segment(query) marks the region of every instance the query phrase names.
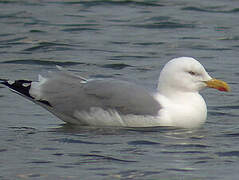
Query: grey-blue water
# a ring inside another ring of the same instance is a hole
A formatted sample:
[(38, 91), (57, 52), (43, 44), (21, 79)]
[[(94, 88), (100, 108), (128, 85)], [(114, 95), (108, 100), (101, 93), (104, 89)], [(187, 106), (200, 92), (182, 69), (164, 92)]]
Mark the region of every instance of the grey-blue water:
[(239, 175), (239, 98), (238, 78), (239, 74), (239, 1), (233, 0), (171, 0), (106, 0), (102, 1), (84, 0), (0, 0), (0, 77), (15, 79), (37, 79), (37, 74), (55, 70), (55, 65), (60, 65), (88, 77), (104, 77), (125, 78), (139, 83), (150, 88), (155, 88), (160, 70), (167, 61), (175, 57), (186, 56), (191, 56), (197, 59), (204, 65), (211, 76), (228, 82), (232, 90), (229, 94), (210, 89), (202, 91), (208, 105), (208, 115), (207, 122), (200, 128), (193, 130), (166, 128), (161, 127), (133, 129), (84, 127), (78, 128), (67, 125), (40, 107), (11, 92), (5, 88), (0, 88), (0, 179), (4, 180), (21, 179), (49, 179), (54, 180), (77, 179), (147, 179), (154, 180), (158, 179), (171, 180), (184, 179), (188, 180), (217, 179), (237, 180)]

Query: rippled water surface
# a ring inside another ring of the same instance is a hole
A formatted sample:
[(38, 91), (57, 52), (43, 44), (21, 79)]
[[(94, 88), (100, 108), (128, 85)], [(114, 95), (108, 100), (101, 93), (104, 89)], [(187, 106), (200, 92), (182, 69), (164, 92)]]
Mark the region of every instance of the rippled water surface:
[(239, 165), (239, 131), (238, 116), (239, 102), (238, 98), (239, 90), (238, 86), (239, 68), (239, 2), (232, 0), (193, 0), (189, 1), (183, 0), (172, 1), (162, 0), (111, 0), (107, 1), (53, 0), (0, 0), (0, 78), (6, 78), (17, 79), (22, 78), (36, 80), (37, 74), (55, 70), (55, 65), (60, 65), (88, 77), (104, 77), (125, 78), (139, 83), (151, 89), (155, 88), (160, 70), (167, 61), (175, 57), (186, 56), (192, 56), (199, 60), (213, 77), (225, 80), (230, 84), (232, 91), (228, 93), (223, 93), (210, 89), (202, 91), (208, 105), (208, 120), (200, 129), (191, 130), (164, 128), (151, 128), (129, 129), (111, 128), (73, 127), (66, 125), (55, 117), (38, 106), (9, 91), (5, 88), (0, 88), (0, 179), (140, 179), (167, 179), (171, 180), (182, 179), (216, 179), (238, 179)]

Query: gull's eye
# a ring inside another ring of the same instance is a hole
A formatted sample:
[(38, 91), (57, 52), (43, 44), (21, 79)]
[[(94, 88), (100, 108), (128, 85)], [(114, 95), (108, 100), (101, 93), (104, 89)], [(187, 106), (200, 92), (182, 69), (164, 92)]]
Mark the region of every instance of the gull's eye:
[(193, 76), (197, 75), (198, 74), (192, 71), (188, 71), (189, 74)]

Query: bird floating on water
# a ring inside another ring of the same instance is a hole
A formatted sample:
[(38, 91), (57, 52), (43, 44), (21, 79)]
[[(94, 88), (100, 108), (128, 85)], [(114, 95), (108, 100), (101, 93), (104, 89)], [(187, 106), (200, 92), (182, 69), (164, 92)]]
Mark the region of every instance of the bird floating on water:
[(6, 86), (16, 93), (21, 95), (46, 109), (64, 121), (71, 124), (95, 126), (112, 126), (135, 127), (170, 126), (186, 128), (193, 128), (198, 127), (205, 122), (207, 115), (207, 107), (205, 102), (199, 91), (207, 87), (217, 89), (221, 91), (230, 91), (230, 88), (226, 82), (212, 78), (205, 70), (203, 66), (196, 60), (190, 57), (179, 57), (171, 60), (165, 65), (160, 74), (156, 93), (149, 92), (144, 88), (132, 83), (125, 81), (107, 78), (87, 79), (69, 72), (58, 66), (59, 71), (52, 74), (48, 77), (43, 77), (39, 74), (39, 81), (19, 80), (13, 81), (1, 78), (0, 83)]

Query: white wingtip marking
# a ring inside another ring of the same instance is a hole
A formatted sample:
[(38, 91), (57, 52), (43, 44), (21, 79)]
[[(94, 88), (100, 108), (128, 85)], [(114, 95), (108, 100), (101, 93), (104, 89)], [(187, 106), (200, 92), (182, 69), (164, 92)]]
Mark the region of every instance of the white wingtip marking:
[(6, 82), (11, 85), (15, 83), (15, 81), (9, 80)]
[(31, 83), (23, 83), (22, 85), (23, 87), (27, 87), (31, 85)]
[(65, 69), (61, 66), (57, 65), (56, 66), (57, 69), (62, 71), (63, 70)]

